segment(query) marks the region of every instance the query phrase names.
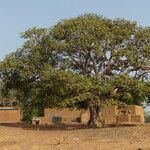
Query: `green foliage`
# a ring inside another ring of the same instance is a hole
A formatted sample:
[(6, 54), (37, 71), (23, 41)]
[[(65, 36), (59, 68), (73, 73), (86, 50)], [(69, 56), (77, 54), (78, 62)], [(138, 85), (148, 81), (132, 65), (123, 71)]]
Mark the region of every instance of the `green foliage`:
[(128, 75), (118, 75), (120, 76), (115, 76), (113, 79), (113, 85), (116, 87), (117, 91), (115, 96), (113, 97), (116, 99), (117, 99), (122, 102), (128, 104), (130, 104), (143, 105), (143, 101), (144, 103), (147, 99), (149, 94), (150, 89), (150, 85), (149, 87), (148, 82), (135, 79), (136, 78), (131, 77)]
[(78, 72), (81, 74), (90, 76), (95, 75), (108, 75), (108, 76), (116, 74), (123, 74), (125, 73), (130, 74), (134, 74), (138, 78), (145, 77), (148, 73), (149, 68), (148, 66), (150, 58), (149, 45), (150, 47), (150, 32), (149, 28), (144, 28), (140, 27), (134, 22), (122, 19), (118, 19), (112, 20), (93, 14), (85, 14), (78, 17), (64, 20), (60, 22), (53, 27), (51, 31), (52, 37), (56, 39), (61, 44), (63, 48), (60, 47), (62, 53), (63, 61), (59, 63), (63, 66), (64, 61), (70, 61), (66, 65), (66, 69), (75, 70), (73, 71)]
[(1, 108), (3, 106), (13, 106), (17, 107), (18, 105), (16, 98), (16, 91), (12, 89), (11, 90), (7, 90), (5, 87), (5, 85), (1, 80), (0, 83), (0, 104)]
[(41, 93), (45, 95), (45, 100), (50, 104), (46, 104), (52, 107), (70, 107), (75, 108), (73, 107), (80, 108), (87, 108), (90, 106), (102, 106), (105, 101), (107, 101), (106, 102), (112, 98), (111, 96), (111, 92), (113, 92), (113, 87), (108, 79), (106, 77), (105, 79), (99, 76), (95, 77), (88, 77), (77, 74), (67, 71), (51, 69), (50, 70), (46, 69), (41, 76), (43, 87)]

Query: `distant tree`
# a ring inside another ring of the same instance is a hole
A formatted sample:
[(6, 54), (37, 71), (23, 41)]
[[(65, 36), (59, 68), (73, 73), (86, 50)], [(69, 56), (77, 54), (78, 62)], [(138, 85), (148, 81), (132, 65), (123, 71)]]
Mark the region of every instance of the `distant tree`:
[(11, 88), (17, 91), (16, 96), (17, 100), (18, 98), (19, 105), (22, 111), (23, 117), (24, 115), (23, 120), (27, 120), (25, 121), (31, 120), (32, 115), (37, 116), (42, 116), (43, 114), (43, 98), (39, 100), (38, 95), (39, 95), (38, 90), (40, 81), (39, 72), (41, 71), (45, 64), (51, 64), (51, 65), (55, 64), (52, 53), (54, 48), (58, 45), (52, 41), (55, 41), (49, 37), (49, 33), (47, 29), (40, 29), (35, 28), (25, 31), (27, 32), (22, 33), (22, 37), (26, 40), (22, 47), (15, 52), (8, 55), (0, 64), (0, 70), (1, 78), (5, 84), (5, 90), (7, 94)]

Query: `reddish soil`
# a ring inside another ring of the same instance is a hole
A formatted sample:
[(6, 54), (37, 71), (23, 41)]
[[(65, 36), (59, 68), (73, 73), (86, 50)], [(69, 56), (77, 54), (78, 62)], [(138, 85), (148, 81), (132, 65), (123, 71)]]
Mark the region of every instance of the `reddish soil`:
[(54, 126), (36, 126), (24, 124), (0, 124), (0, 150), (138, 150), (139, 147), (143, 150), (150, 150), (150, 124), (141, 125), (135, 126), (129, 126), (111, 127), (107, 127), (99, 129), (85, 129), (84, 127), (74, 126), (60, 126), (62, 127)]

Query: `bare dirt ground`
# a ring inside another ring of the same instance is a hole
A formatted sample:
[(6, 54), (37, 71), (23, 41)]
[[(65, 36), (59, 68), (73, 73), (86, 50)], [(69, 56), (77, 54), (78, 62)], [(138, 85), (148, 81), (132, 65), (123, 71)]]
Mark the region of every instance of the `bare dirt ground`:
[(24, 124), (0, 124), (0, 150), (137, 150), (140, 148), (143, 150), (150, 150), (150, 124), (141, 125), (135, 126), (129, 126), (111, 127), (107, 127), (99, 129), (86, 129), (82, 127), (72, 126), (65, 126), (61, 127), (51, 126), (36, 126)]

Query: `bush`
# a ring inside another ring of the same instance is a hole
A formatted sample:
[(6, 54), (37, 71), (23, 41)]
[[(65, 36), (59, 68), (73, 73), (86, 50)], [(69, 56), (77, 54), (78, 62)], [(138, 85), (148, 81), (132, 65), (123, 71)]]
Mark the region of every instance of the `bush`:
[(146, 116), (145, 114), (144, 120), (145, 118), (145, 123), (150, 123), (150, 116)]

